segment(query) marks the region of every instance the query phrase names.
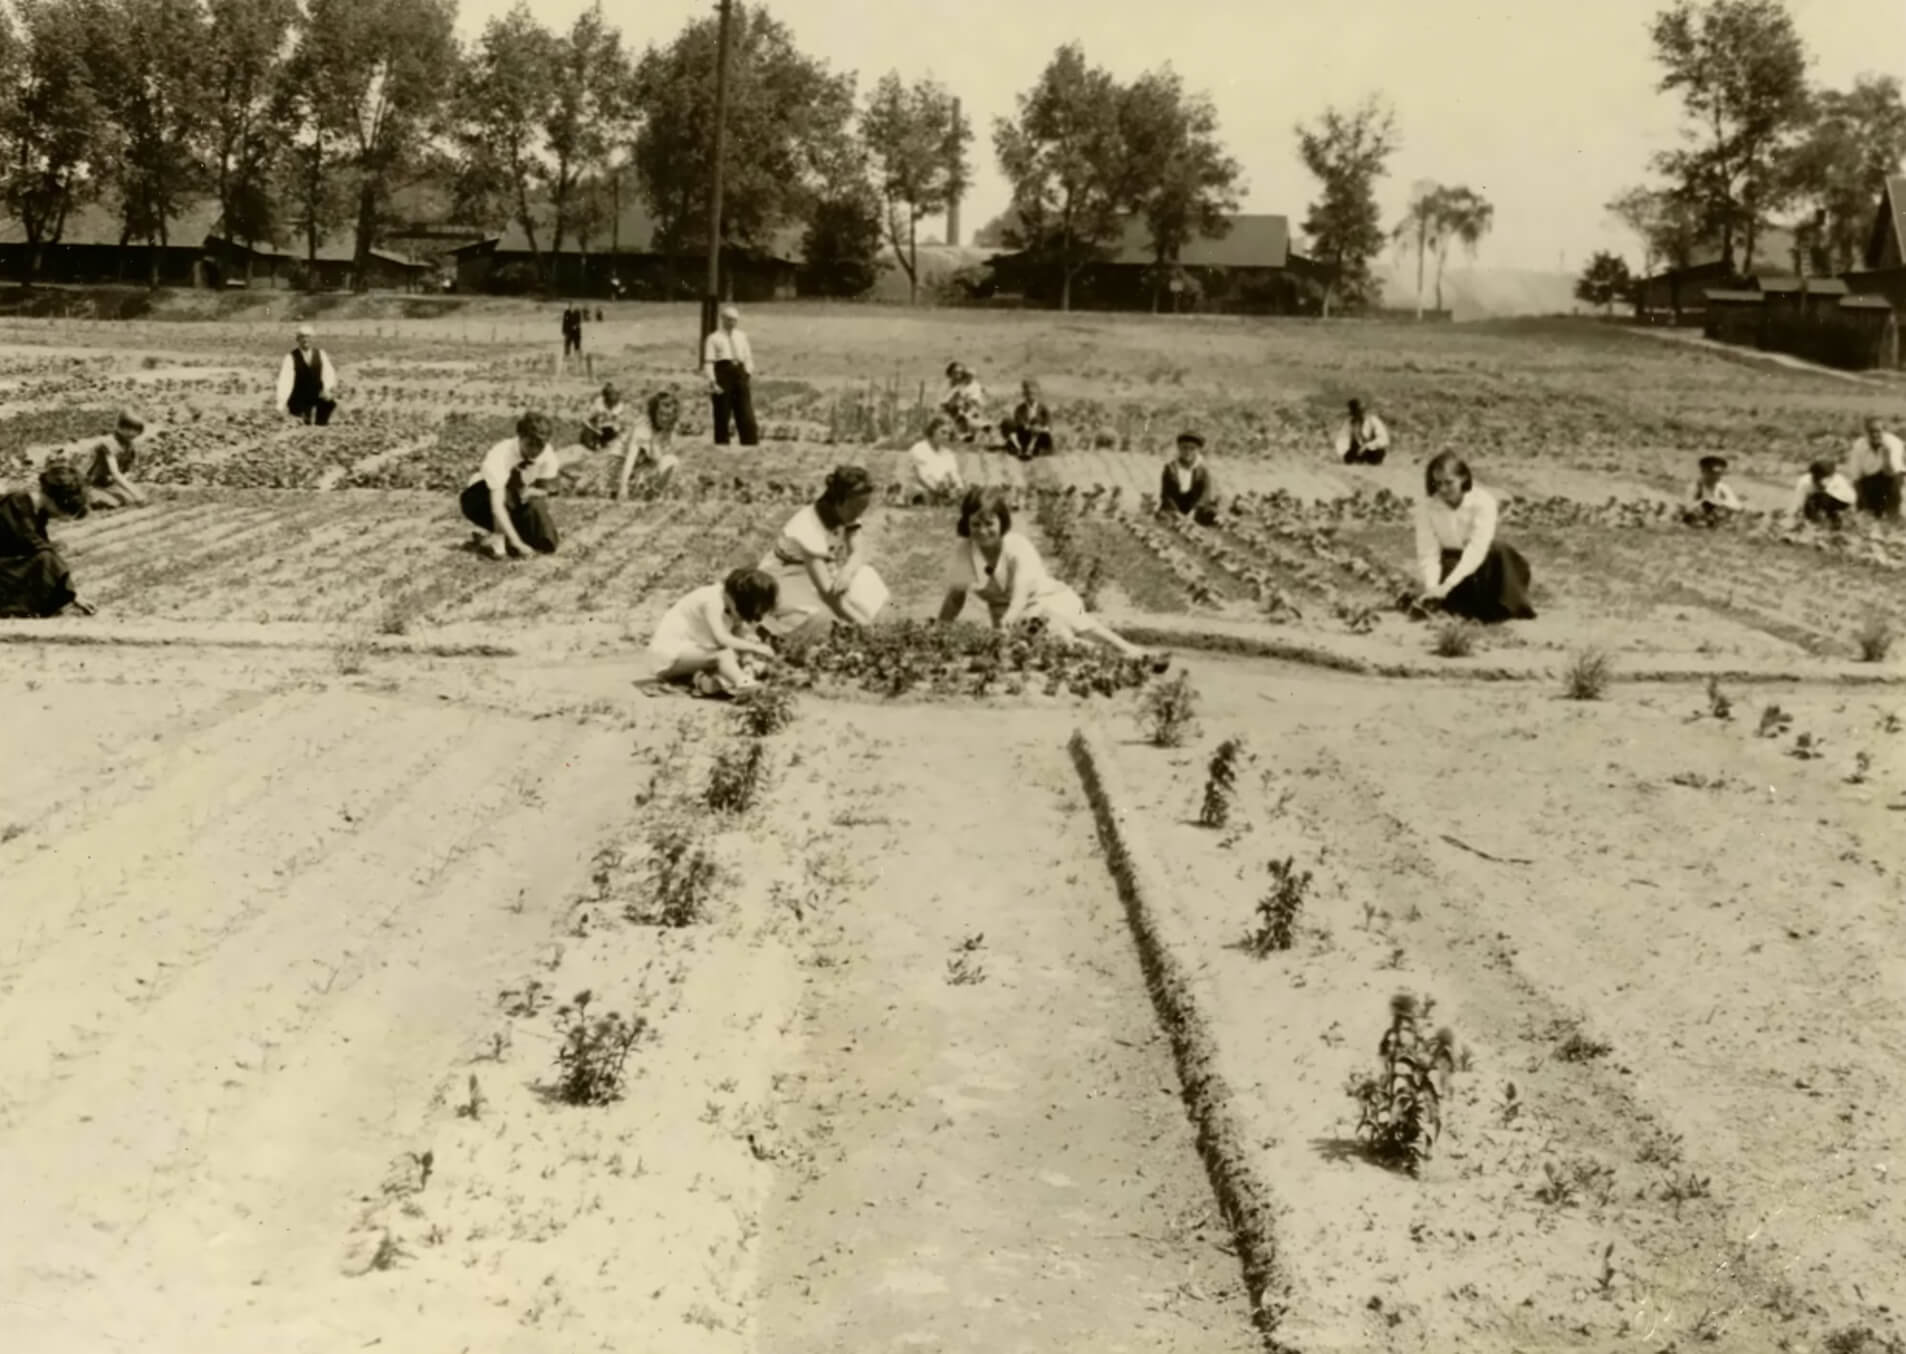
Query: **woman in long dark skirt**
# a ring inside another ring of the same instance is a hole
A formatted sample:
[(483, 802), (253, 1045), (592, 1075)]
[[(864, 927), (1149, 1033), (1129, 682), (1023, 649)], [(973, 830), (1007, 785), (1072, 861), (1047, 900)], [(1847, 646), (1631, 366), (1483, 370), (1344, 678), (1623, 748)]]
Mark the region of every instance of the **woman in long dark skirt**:
[(1475, 485), (1466, 461), (1447, 451), (1432, 458), (1425, 470), (1425, 496), (1417, 509), (1415, 529), (1418, 560), (1424, 587), (1420, 605), (1484, 623), (1535, 618), (1530, 600), (1531, 570), (1522, 554), (1496, 537), (1500, 506), (1492, 493)]
[(48, 522), (54, 518), (81, 519), (89, 510), (88, 486), (80, 471), (62, 460), (49, 466), (40, 474), (37, 486), (0, 496), (0, 617), (51, 617), (70, 607), (83, 614), (92, 614), (92, 608), (77, 598), (68, 566), (47, 536)]

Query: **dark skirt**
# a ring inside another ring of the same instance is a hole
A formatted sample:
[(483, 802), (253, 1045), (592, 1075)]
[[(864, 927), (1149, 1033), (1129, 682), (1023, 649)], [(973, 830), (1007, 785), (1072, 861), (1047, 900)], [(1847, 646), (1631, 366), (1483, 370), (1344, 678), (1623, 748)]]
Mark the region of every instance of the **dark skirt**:
[(1855, 483), (1858, 506), (1862, 511), (1884, 518), (1897, 518), (1901, 511), (1901, 477), (1885, 472), (1861, 476)]
[(0, 557), (0, 618), (53, 617), (76, 599), (70, 572), (58, 551), (49, 545), (30, 554)]
[[(516, 475), (513, 475), (505, 497), (505, 505), (512, 524), (523, 543), (539, 553), (550, 554), (557, 550), (560, 538), (546, 499), (541, 496), (525, 498), (521, 492)], [(489, 488), (483, 481), (466, 486), (459, 497), (460, 509), (465, 518), (485, 532), (498, 531), (494, 518)]]
[[(1491, 546), (1481, 565), (1443, 599), (1442, 609), (1450, 614), (1489, 624), (1514, 619), (1533, 619), (1536, 614), (1530, 601), (1531, 571), (1526, 559), (1513, 547), (1498, 541)], [(1441, 555), (1441, 575), (1446, 578), (1463, 556), (1460, 550), (1442, 550)]]

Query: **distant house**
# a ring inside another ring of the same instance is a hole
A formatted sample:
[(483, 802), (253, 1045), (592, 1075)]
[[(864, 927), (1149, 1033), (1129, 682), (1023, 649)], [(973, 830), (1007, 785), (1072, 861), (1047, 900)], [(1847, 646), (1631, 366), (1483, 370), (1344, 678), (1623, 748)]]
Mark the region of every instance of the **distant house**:
[[(307, 246), (300, 241), (281, 245), (270, 242), (239, 243), (216, 235), (207, 235), (203, 243), (207, 259), (207, 286), (241, 286), (255, 289), (344, 290), (354, 286), (356, 248), (353, 240), (325, 240), (319, 244), (314, 262)], [(369, 255), (370, 289), (412, 291), (420, 289), (432, 271), (431, 265), (392, 251), (373, 248)]]
[[(1291, 313), (1307, 308), (1318, 268), (1290, 252), (1289, 222), (1283, 215), (1247, 214), (1229, 217), (1230, 229), (1217, 237), (1198, 237), (1184, 245), (1174, 268), (1158, 270), (1148, 227), (1140, 216), (1122, 219), (1118, 239), (1077, 272), (1070, 287), (1070, 304), (1076, 309)], [(1036, 304), (1058, 305), (1063, 281), (1053, 260), (1033, 250), (997, 255), (989, 261), (998, 291), (1020, 294)]]
[[(1724, 262), (1718, 241), (1695, 247), (1686, 264), (1645, 277), (1635, 284), (1634, 299), (1636, 318), (1648, 324), (1703, 325), (1706, 294), (1711, 290), (1735, 291), (1753, 288), (1742, 272)], [(1752, 266), (1757, 277), (1789, 277), (1797, 275), (1797, 245), (1792, 231), (1772, 226), (1757, 234)]]
[[(518, 222), (499, 232), (447, 252), (454, 265), (458, 292), (520, 293), (541, 290), (546, 272), (549, 288), (557, 295), (606, 297), (617, 294), (650, 299), (685, 299), (699, 296), (706, 284), (706, 256), (700, 250), (667, 254), (655, 249), (656, 224), (638, 199), (625, 204), (618, 219), (584, 239), (568, 233), (559, 252), (552, 252), (552, 233), (546, 226), (538, 230), (535, 249)], [(726, 245), (722, 252), (723, 296), (743, 302), (794, 298), (802, 257), (800, 227), (780, 231), (765, 250)]]
[[(68, 214), (58, 243), (42, 245), (38, 279), (48, 284), (157, 283), (162, 286), (192, 287), (205, 285), (203, 240), (219, 214), (215, 204), (198, 203), (169, 224), (167, 244), (155, 249), (144, 240), (128, 239), (120, 213), (105, 203), (87, 203)], [(32, 250), (21, 222), (10, 220), (0, 226), (0, 277), (18, 283), (32, 277)]]
[(1906, 176), (1891, 176), (1884, 181), (1877, 210), (1860, 269), (1842, 276), (1854, 294), (1885, 297), (1897, 312), (1906, 312)]

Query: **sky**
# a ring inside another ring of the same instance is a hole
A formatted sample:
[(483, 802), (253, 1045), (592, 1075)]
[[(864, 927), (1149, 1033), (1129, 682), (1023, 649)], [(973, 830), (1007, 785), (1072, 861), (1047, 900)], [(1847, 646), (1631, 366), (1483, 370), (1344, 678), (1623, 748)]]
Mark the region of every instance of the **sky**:
[[(1639, 263), (1637, 241), (1608, 217), (1603, 205), (1624, 187), (1647, 180), (1651, 154), (1677, 143), (1679, 101), (1657, 91), (1648, 26), (1667, 0), (1522, 0), (1516, 4), (1473, 4), (1431, 0), (779, 0), (766, 7), (791, 30), (802, 50), (858, 77), (863, 93), (885, 72), (934, 77), (960, 97), (974, 128), (974, 185), (961, 213), (965, 237), (1005, 209), (1010, 195), (992, 152), (992, 126), (1036, 80), (1057, 45), (1077, 40), (1090, 60), (1124, 81), (1169, 62), (1189, 87), (1212, 96), (1228, 148), (1244, 169), (1243, 211), (1286, 214), (1295, 233), (1317, 186), (1298, 160), (1293, 125), (1378, 92), (1396, 109), (1401, 145), (1378, 192), (1387, 224), (1400, 219), (1415, 181), (1471, 186), (1496, 206), (1495, 227), (1478, 254), (1479, 267), (1578, 271), (1594, 251), (1607, 248)], [(1906, 0), (1788, 0), (1818, 85), (1841, 88), (1866, 71), (1906, 77)], [(603, 0), (605, 14), (632, 51), (669, 41), (689, 19), (714, 12), (714, 0)], [(461, 0), (460, 29), (471, 37), (513, 0)], [(528, 0), (537, 17), (552, 27), (566, 26), (589, 0)]]

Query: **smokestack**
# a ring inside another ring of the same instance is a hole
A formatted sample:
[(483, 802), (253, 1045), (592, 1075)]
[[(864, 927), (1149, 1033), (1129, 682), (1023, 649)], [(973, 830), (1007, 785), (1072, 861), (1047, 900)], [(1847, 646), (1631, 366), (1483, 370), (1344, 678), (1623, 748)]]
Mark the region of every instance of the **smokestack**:
[[(958, 190), (950, 196), (946, 217), (946, 245), (958, 247), (961, 243), (960, 204)], [(953, 124), (956, 129), (961, 125), (962, 108), (960, 99), (956, 97), (953, 101)], [(952, 153), (956, 158), (958, 154), (958, 143), (956, 139), (952, 148)]]

